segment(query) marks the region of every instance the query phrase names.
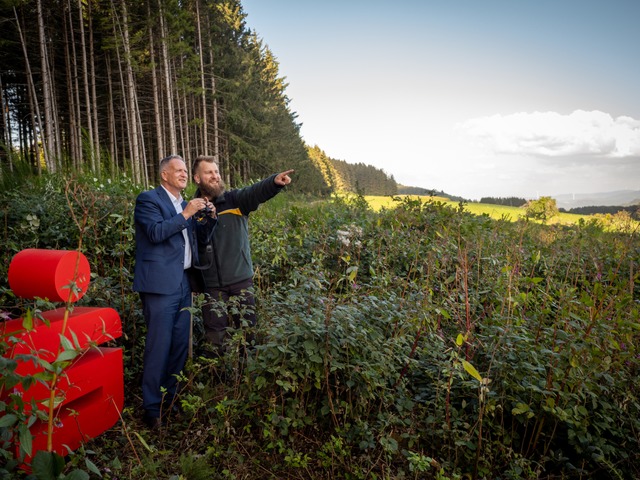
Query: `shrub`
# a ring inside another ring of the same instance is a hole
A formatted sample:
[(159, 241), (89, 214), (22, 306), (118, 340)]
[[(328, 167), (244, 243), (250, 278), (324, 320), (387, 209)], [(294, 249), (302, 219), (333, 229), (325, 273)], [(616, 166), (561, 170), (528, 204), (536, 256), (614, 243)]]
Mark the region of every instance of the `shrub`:
[[(132, 212), (136, 188), (128, 183), (103, 187), (92, 179), (65, 182), (51, 178), (5, 194), (0, 200), (4, 217), (5, 269), (12, 255), (25, 247), (74, 248), (80, 243), (93, 269), (92, 285), (83, 302), (117, 308), (123, 318), (127, 407), (123, 413), (125, 423), (91, 442), (92, 460), (105, 475), (133, 478), (211, 478), (453, 478), (633, 478), (639, 476), (640, 404), (636, 379), (640, 365), (638, 348), (640, 247), (636, 231), (607, 232), (595, 221), (571, 227), (548, 226), (526, 221), (496, 221), (433, 201), (399, 200), (396, 208), (372, 212), (361, 197), (314, 199), (280, 195), (251, 215), (251, 237), (256, 275), (258, 344), (245, 359), (238, 356), (245, 336), (235, 331), (232, 348), (223, 359), (193, 358), (186, 372), (180, 397), (185, 414), (172, 422), (165, 434), (150, 438), (137, 420), (138, 382), (145, 328), (136, 296), (131, 291), (134, 246)], [(10, 316), (20, 315), (30, 304), (15, 299), (4, 282), (1, 290), (3, 310)], [(194, 308), (196, 337), (202, 326)], [(130, 442), (121, 433), (137, 432)]]

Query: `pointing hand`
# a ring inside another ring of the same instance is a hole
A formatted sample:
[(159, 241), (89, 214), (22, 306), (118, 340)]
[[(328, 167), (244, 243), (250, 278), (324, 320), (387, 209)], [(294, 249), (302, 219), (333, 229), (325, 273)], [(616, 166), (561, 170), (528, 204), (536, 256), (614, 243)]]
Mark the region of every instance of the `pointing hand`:
[(291, 179), (289, 175), (289, 174), (294, 172), (295, 170), (291, 169), (293, 170), (288, 170), (280, 173), (275, 177), (274, 181), (277, 185), (284, 186), (290, 184), (292, 180)]

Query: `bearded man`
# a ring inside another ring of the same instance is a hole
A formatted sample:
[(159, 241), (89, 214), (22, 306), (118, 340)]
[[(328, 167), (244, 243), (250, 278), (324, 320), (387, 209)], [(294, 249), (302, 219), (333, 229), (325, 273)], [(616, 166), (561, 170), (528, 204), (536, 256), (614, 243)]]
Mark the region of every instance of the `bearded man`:
[[(238, 330), (244, 325), (251, 327), (256, 326), (255, 299), (253, 288), (253, 268), (248, 231), (249, 214), (257, 209), (259, 205), (274, 197), (287, 185), (291, 183), (290, 175), (295, 170), (286, 170), (247, 187), (226, 191), (224, 183), (220, 175), (217, 159), (212, 156), (198, 156), (194, 162), (192, 169), (193, 178), (198, 187), (195, 196), (213, 203), (217, 217), (217, 226), (206, 238), (198, 236), (198, 249), (207, 301), (202, 310), (205, 337), (208, 344), (207, 355), (214, 357), (223, 355), (227, 336), (227, 328), (232, 326)], [(246, 335), (247, 344), (254, 343), (254, 335)], [(233, 314), (228, 307), (229, 303), (234, 303)]]

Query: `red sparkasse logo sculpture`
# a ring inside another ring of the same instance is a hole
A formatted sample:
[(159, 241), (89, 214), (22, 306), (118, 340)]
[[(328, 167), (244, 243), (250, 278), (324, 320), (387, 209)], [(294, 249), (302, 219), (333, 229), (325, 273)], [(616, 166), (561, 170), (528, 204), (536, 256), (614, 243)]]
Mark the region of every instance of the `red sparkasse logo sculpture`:
[[(98, 346), (123, 335), (119, 314), (113, 308), (74, 307), (68, 310), (63, 308), (42, 312), (41, 319), (34, 319), (33, 329), (25, 330), (22, 318), (0, 322), (0, 332), (3, 338), (9, 340), (10, 346), (5, 356), (17, 360), (16, 373), (23, 376), (35, 375), (45, 371), (43, 364), (64, 360), (68, 355), (70, 362), (52, 382), (36, 382), (24, 391), (20, 385), (0, 393), (5, 398), (12, 393), (21, 395), (27, 412), (31, 410), (32, 398), (40, 411), (48, 413), (52, 389), (55, 395), (53, 414), (51, 450), (63, 456), (112, 427), (117, 421), (124, 402), (123, 359), (121, 348), (107, 348)], [(90, 269), (88, 261), (82, 253), (74, 251), (27, 249), (15, 255), (9, 267), (8, 278), (10, 287), (17, 296), (28, 299), (43, 298), (56, 302), (75, 302), (83, 296), (90, 284)], [(38, 450), (47, 450), (49, 422), (38, 419), (30, 428), (32, 436), (32, 457)], [(73, 345), (73, 350), (64, 356), (65, 346)]]

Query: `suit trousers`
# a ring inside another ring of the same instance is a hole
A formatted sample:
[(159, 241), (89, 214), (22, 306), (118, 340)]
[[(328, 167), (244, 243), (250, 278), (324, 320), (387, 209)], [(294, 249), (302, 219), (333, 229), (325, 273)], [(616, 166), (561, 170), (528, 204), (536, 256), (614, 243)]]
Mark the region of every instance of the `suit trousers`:
[(180, 285), (176, 291), (171, 294), (140, 293), (145, 321), (147, 325), (147, 332), (144, 356), (144, 365), (142, 383), (143, 406), (148, 417), (159, 417), (163, 406), (167, 406), (172, 402), (177, 391), (178, 381), (177, 377), (182, 371), (185, 365), (189, 349), (190, 333), (190, 312), (186, 309), (192, 305), (191, 290), (186, 270)]

